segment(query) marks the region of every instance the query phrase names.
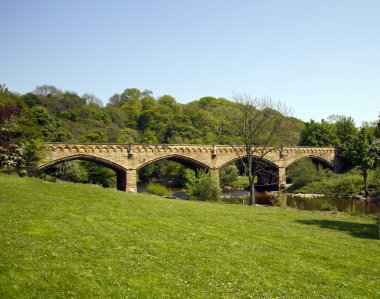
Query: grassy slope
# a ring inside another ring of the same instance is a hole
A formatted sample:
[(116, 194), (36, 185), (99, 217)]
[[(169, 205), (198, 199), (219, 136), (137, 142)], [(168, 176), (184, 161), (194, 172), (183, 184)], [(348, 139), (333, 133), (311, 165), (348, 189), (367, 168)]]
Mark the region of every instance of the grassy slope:
[[(313, 182), (301, 187), (293, 186), (286, 190), (289, 192), (301, 193), (334, 194), (341, 195), (356, 194), (360, 192), (364, 187), (364, 183), (363, 178), (358, 169), (353, 169), (344, 173), (331, 173), (330, 176), (321, 181)], [(370, 171), (370, 174), (368, 180), (369, 187), (374, 190), (380, 190), (380, 169)]]
[(37, 180), (0, 175), (0, 298), (48, 297), (188, 297), (323, 298), (380, 298), (380, 241), (376, 240), (377, 228), (373, 219), (353, 218), (347, 215), (330, 215), (317, 212), (310, 212), (277, 208), (252, 207), (165, 199), (142, 194), (130, 194), (88, 186), (65, 183), (54, 184)]

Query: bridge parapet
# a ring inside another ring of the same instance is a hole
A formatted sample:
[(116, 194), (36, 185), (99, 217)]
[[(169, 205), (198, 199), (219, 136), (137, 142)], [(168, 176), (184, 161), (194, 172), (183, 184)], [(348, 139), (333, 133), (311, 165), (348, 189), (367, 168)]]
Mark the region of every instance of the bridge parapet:
[[(136, 180), (136, 171), (141, 168), (151, 163), (164, 159), (172, 160), (196, 168), (203, 168), (216, 171), (225, 166), (245, 156), (246, 152), (243, 146), (214, 145), (178, 144), (121, 144), (111, 143), (107, 144), (99, 143), (46, 143), (46, 153), (40, 164), (40, 168), (47, 167), (61, 162), (79, 159), (92, 161), (104, 165), (113, 169), (118, 173), (118, 189), (136, 191), (136, 182), (131, 188), (131, 180)], [(335, 169), (337, 168), (338, 162), (335, 148), (325, 147), (284, 147), (280, 149), (273, 148), (263, 159), (280, 169), (284, 169), (296, 161), (304, 157), (310, 157), (322, 161)], [(258, 147), (257, 154), (252, 155), (259, 157), (262, 149)], [(285, 177), (284, 171), (281, 171), (281, 178)], [(128, 178), (125, 173), (129, 174)]]

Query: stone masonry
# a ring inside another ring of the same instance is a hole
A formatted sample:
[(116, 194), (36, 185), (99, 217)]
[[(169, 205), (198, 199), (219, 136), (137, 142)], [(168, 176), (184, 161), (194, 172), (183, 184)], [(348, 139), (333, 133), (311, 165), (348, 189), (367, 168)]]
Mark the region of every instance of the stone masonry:
[[(149, 164), (162, 159), (167, 159), (175, 161), (194, 168), (202, 168), (211, 170), (214, 179), (218, 180), (218, 170), (227, 165), (243, 157), (245, 153), (244, 147), (238, 146), (214, 145), (162, 144), (151, 145), (147, 144), (126, 144), (74, 143), (47, 143), (44, 157), (41, 161), (39, 168), (43, 168), (66, 161), (75, 160), (86, 160), (101, 164), (115, 170), (117, 174), (117, 189), (129, 192), (137, 192), (137, 171), (141, 168)], [(285, 147), (281, 149), (273, 149), (270, 153), (266, 154), (264, 160), (278, 168), (279, 173), (279, 188), (286, 184), (286, 168), (293, 163), (301, 158), (308, 157), (318, 160), (336, 170), (339, 168), (339, 161), (337, 157), (337, 149), (330, 147)]]

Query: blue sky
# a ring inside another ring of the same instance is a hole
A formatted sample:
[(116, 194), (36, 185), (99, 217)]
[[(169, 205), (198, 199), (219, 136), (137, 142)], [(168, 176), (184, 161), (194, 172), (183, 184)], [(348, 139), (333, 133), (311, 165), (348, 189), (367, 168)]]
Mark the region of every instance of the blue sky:
[(205, 96), (210, 96), (231, 98), (233, 93), (247, 93), (259, 97), (267, 97), (284, 102), (295, 111), (293, 115), (304, 120), (314, 119), (319, 120), (333, 114), (352, 115), (359, 126), (365, 120), (377, 120), (380, 108), (380, 1), (358, 0), (326, 0), (290, 1), (198, 0), (114, 1), (0, 0), (0, 83), (4, 83), (10, 90), (25, 93), (42, 84), (51, 84), (61, 89), (75, 91), (79, 94), (93, 93), (106, 103), (111, 95), (132, 87), (152, 90), (155, 96), (170, 94), (183, 103)]

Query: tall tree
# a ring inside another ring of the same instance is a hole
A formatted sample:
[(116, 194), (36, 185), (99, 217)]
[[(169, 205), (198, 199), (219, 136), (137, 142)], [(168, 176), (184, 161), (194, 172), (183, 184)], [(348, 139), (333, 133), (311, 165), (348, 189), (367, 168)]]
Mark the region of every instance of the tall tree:
[(315, 120), (310, 120), (305, 126), (305, 128), (301, 131), (300, 142), (300, 146), (335, 146), (338, 142), (336, 134), (336, 129), (334, 124), (327, 122), (323, 120), (319, 123), (314, 121)]
[(352, 117), (348, 117), (339, 115), (340, 116), (335, 116), (336, 121), (335, 122), (337, 141), (336, 145), (340, 148), (339, 152), (339, 156), (343, 159), (344, 163), (347, 167), (352, 167), (353, 163), (351, 159), (351, 149), (354, 142), (359, 132), (355, 125), (354, 119)]
[(353, 143), (351, 148), (352, 160), (355, 166), (359, 167), (363, 176), (364, 182), (364, 187), (366, 195), (368, 195), (368, 177), (370, 170), (374, 167), (377, 157), (379, 154), (379, 149), (376, 144), (371, 142), (371, 139), (365, 127), (362, 127), (358, 135)]
[(249, 95), (242, 95), (240, 94), (233, 97), (238, 104), (238, 112), (231, 114), (232, 125), (239, 142), (242, 143), (245, 150), (245, 155), (241, 156), (237, 149), (236, 152), (240, 158), (248, 175), (249, 183), (249, 205), (255, 205), (254, 184), (255, 184), (254, 177), (264, 170), (265, 158), (267, 155), (275, 150), (281, 150), (282, 146), (286, 136), (286, 127), (284, 126), (286, 119), (286, 115), (290, 111), (281, 103), (275, 103), (268, 99), (260, 99), (254, 98)]
[(380, 139), (380, 115), (379, 113), (379, 118), (377, 122), (375, 133), (375, 138)]

